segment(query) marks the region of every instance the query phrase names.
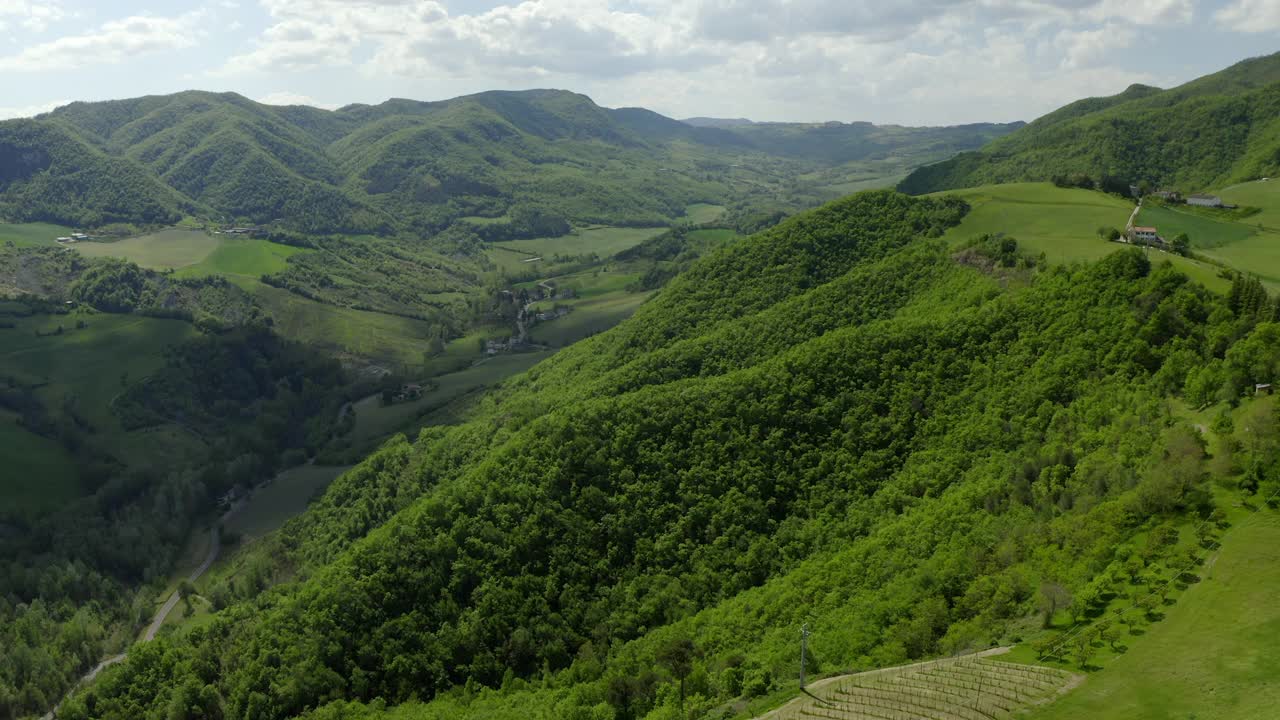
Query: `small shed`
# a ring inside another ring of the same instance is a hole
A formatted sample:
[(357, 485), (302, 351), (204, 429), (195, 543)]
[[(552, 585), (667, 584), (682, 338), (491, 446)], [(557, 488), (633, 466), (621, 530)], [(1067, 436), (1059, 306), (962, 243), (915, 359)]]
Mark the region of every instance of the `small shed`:
[(1272, 384), (1268, 383), (1257, 383), (1255, 386), (1255, 395), (1270, 395), (1273, 393)]

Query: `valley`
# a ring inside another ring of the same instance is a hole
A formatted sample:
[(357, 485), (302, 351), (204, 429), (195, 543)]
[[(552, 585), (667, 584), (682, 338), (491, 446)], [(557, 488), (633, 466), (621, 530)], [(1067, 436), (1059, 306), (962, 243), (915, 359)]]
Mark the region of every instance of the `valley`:
[(68, 104), (31, 118), (0, 121), (0, 570), (0, 720), (527, 720), (999, 720), (1005, 718), (1267, 718), (1276, 701), (1273, 592), (1280, 586), (1280, 296), (1280, 125), (1280, 55), (1252, 59), (1167, 90), (1137, 84), (1117, 95), (1079, 100), (1032, 121), (939, 127), (673, 118), (560, 90), (487, 91), (440, 101), (396, 100), (323, 109), (203, 91)]

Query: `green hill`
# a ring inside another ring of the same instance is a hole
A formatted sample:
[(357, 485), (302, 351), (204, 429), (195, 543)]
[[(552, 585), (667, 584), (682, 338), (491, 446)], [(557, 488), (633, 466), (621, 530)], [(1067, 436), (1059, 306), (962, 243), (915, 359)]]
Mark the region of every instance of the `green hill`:
[(922, 193), (997, 183), (1049, 180), (1056, 176), (1086, 175), (1097, 181), (1104, 176), (1116, 178), (1121, 185), (1140, 182), (1192, 191), (1280, 174), (1280, 58), (1280, 54), (1244, 61), (1224, 70), (1166, 91), (1137, 85), (1116, 96), (1079, 101), (1043, 117), (977, 151), (962, 153), (948, 160), (916, 170), (897, 186), (904, 192)]
[(978, 146), (1013, 126), (949, 128), (879, 128), (867, 124), (746, 128), (741, 132), (691, 126), (643, 109), (604, 109), (582, 95), (556, 89), (516, 92), (486, 92), (435, 103), (396, 99), (375, 106), (351, 105), (335, 111), (262, 105), (234, 93), (189, 92), (106, 102), (75, 102), (36, 119), (1, 124), (10, 140), (0, 139), (0, 154), (12, 156), (0, 178), (0, 212), (22, 220), (52, 220), (83, 225), (120, 221), (149, 224), (172, 222), (181, 212), (232, 222), (271, 223), (312, 234), (438, 232), (466, 215), (510, 219), (486, 230), (487, 240), (545, 236), (546, 227), (529, 227), (531, 214), (557, 222), (652, 226), (677, 221), (688, 205), (700, 202), (721, 204), (765, 191), (779, 192), (806, 170), (827, 165), (898, 157), (910, 167)]
[(735, 717), (795, 693), (798, 629), (810, 625), (810, 676), (868, 669), (1035, 638), (1104, 609), (1124, 568), (1159, 577), (1178, 562), (1180, 530), (1217, 507), (1212, 482), (1235, 483), (1233, 467), (1256, 468), (1265, 493), (1274, 489), (1275, 422), (1256, 424), (1259, 442), (1234, 449), (1233, 463), (1208, 463), (1200, 432), (1177, 411), (1181, 398), (1235, 398), (1280, 369), (1280, 338), (1270, 299), (1221, 298), (1133, 248), (1088, 263), (1043, 266), (1010, 236), (943, 240), (971, 209), (962, 199), (860, 193), (709, 252), (618, 327), (557, 354), (471, 406), (455, 425), (429, 427), (413, 442), (398, 437), (331, 485), (326, 495), (254, 558), (255, 572), (203, 589), (226, 608), (205, 625), (141, 646), (61, 709), (60, 718), (135, 717), (173, 710), (195, 716), (334, 719), (390, 716), (404, 718), (626, 718)]

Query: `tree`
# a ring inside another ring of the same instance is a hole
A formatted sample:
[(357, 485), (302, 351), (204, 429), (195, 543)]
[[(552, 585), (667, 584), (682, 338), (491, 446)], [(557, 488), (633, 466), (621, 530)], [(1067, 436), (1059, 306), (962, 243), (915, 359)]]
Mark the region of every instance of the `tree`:
[(1081, 668), (1087, 667), (1088, 662), (1095, 653), (1093, 642), (1094, 637), (1092, 630), (1084, 630), (1072, 638), (1071, 645), (1073, 649), (1073, 653)]
[(1039, 608), (1044, 615), (1043, 625), (1046, 629), (1052, 625), (1053, 615), (1060, 609), (1070, 606), (1072, 599), (1071, 594), (1060, 584), (1056, 582), (1042, 582), (1039, 591)]
[(679, 638), (671, 641), (659, 649), (656, 660), (679, 681), (680, 689), (680, 706), (683, 711), (685, 695), (685, 680), (692, 669), (693, 661), (697, 654), (697, 650), (692, 641), (687, 638)]
[(1119, 629), (1107, 621), (1099, 622), (1099, 636), (1103, 641), (1107, 642), (1112, 649), (1116, 650), (1116, 644), (1122, 636)]
[(1190, 239), (1186, 233), (1179, 233), (1170, 240), (1170, 249), (1177, 254), (1185, 257), (1190, 255)]

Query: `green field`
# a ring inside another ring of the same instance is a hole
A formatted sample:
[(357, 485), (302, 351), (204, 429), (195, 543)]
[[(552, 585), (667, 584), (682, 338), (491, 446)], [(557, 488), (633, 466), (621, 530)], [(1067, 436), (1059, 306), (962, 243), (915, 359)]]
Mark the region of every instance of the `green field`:
[(16, 424), (17, 416), (7, 412), (0, 412), (0, 467), (4, 468), (0, 485), (0, 516), (13, 512), (19, 515), (39, 514), (54, 509), (79, 495), (82, 491), (74, 463), (63, 448), (54, 441), (31, 433)]
[(408, 431), (410, 435), (414, 434), (422, 416), (475, 389), (492, 385), (527, 370), (552, 353), (544, 351), (540, 352), (504, 354), (486, 358), (465, 369), (434, 377), (429, 381), (436, 386), (425, 392), (419, 400), (382, 406), (379, 396), (370, 396), (352, 404), (356, 415), (355, 427), (348, 439), (356, 446), (385, 438), (396, 432)]
[(1257, 233), (1256, 227), (1177, 210), (1169, 207), (1145, 204), (1138, 217), (1138, 224), (1155, 226), (1163, 237), (1169, 240), (1180, 233), (1187, 234), (1194, 250), (1218, 248), (1246, 240)]
[(496, 247), (505, 248), (533, 256), (551, 257), (555, 255), (577, 255), (594, 253), (602, 258), (606, 258), (665, 232), (666, 228), (662, 227), (638, 228), (594, 227), (578, 230), (563, 237), (508, 241), (494, 244)]
[(1201, 568), (1202, 581), (1195, 584), (1168, 610), (1165, 618), (1131, 641), (1132, 648), (1089, 678), (1081, 688), (1032, 716), (1038, 720), (1150, 718), (1195, 718), (1199, 720), (1241, 720), (1275, 718), (1280, 701), (1280, 646), (1275, 640), (1280, 637), (1280, 520), (1280, 514), (1265, 508), (1257, 513), (1245, 511), (1236, 514), (1235, 526), (1223, 534), (1221, 551)]
[[(0, 330), (0, 375), (13, 377), (23, 384), (39, 385), (36, 395), (50, 413), (57, 414), (68, 401), (95, 428), (91, 440), (126, 462), (146, 459), (161, 463), (170, 452), (181, 454), (192, 440), (173, 428), (159, 428), (150, 432), (125, 433), (109, 406), (126, 384), (138, 381), (163, 363), (163, 348), (194, 336), (195, 330), (186, 322), (130, 316), (93, 314), (86, 316), (36, 316), (14, 319), (17, 328)], [(0, 502), (29, 511), (47, 510), (81, 492), (72, 458), (60, 444), (18, 428), (12, 415), (0, 413), (0, 467), (6, 468), (4, 487), (0, 487)], [(50, 333), (60, 325), (65, 329), (61, 335), (36, 336), (36, 332)], [(76, 319), (84, 319), (86, 328), (76, 329)]]
[(177, 275), (187, 277), (219, 275), (234, 279), (256, 280), (264, 275), (276, 273), (285, 269), (288, 257), (308, 251), (304, 249), (257, 239), (238, 238), (222, 240), (215, 249), (199, 262), (184, 268)]
[(653, 293), (647, 292), (632, 293), (621, 291), (564, 302), (573, 309), (568, 315), (536, 325), (530, 332), (531, 338), (536, 342), (556, 347), (563, 347), (613, 327), (632, 315)]
[(269, 484), (255, 490), (244, 506), (224, 522), (224, 529), (229, 532), (239, 534), (243, 542), (259, 538), (280, 528), (288, 520), (302, 513), (313, 498), (323, 493), (330, 483), (349, 468), (347, 467), (303, 465), (279, 473)]
[(323, 304), (300, 296), (285, 290), (258, 283), (253, 286), (253, 294), (274, 319), (277, 332), (289, 338), (342, 354), (346, 353), (396, 363), (421, 364), (435, 328), (426, 321)]
[(0, 223), (0, 244), (11, 242), (18, 246), (48, 246), (57, 245), (56, 238), (70, 235), (74, 230), (68, 227), (47, 223)]
[[(1033, 253), (1043, 253), (1051, 264), (1095, 260), (1128, 246), (1099, 239), (1097, 232), (1098, 227), (1123, 228), (1134, 206), (1128, 201), (1099, 192), (1059, 188), (1047, 183), (1021, 183), (978, 187), (949, 193), (964, 198), (973, 208), (962, 222), (944, 235), (944, 239), (955, 244), (984, 233), (1003, 233), (1017, 239), (1020, 246)], [(1151, 259), (1168, 260), (1190, 277), (1212, 289), (1224, 291), (1230, 284), (1218, 275), (1219, 269), (1209, 264), (1153, 250)]]
[(1270, 230), (1280, 231), (1280, 180), (1272, 179), (1264, 182), (1260, 181), (1244, 183), (1226, 188), (1217, 193), (1225, 202), (1243, 207), (1253, 207), (1261, 209), (1261, 212), (1248, 218), (1245, 222), (1255, 226), (1260, 224)]
[(696, 203), (690, 205), (686, 208), (684, 220), (693, 224), (702, 224), (712, 222), (721, 218), (724, 214), (726, 209), (724, 206), (704, 203)]
[(168, 228), (155, 233), (112, 242), (84, 242), (71, 245), (87, 257), (117, 257), (129, 260), (143, 267), (155, 269), (177, 269), (197, 264), (207, 259), (224, 240), (220, 237), (210, 235), (202, 231)]

